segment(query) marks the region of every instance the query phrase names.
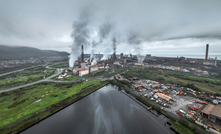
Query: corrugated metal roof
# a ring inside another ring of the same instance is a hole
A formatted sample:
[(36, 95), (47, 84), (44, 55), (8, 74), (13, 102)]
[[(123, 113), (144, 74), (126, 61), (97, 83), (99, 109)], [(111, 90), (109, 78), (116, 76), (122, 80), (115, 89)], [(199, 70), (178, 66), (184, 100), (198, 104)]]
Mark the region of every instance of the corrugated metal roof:
[(157, 93), (155, 94), (162, 98), (171, 99), (171, 97), (167, 95), (161, 93)]
[(80, 68), (77, 68), (75, 69), (76, 71), (83, 70), (86, 68), (84, 67)]
[(217, 117), (221, 118), (221, 106), (217, 106), (219, 105), (215, 106), (215, 107), (210, 114), (217, 116)]
[(215, 105), (210, 104), (206, 106), (202, 111), (202, 113), (209, 115), (211, 114), (211, 113), (215, 107)]

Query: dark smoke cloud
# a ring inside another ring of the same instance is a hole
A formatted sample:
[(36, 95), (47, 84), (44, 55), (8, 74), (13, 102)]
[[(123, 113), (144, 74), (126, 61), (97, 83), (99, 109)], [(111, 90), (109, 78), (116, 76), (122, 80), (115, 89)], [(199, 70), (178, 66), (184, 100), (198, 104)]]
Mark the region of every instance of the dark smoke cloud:
[[(34, 1), (21, 0), (17, 1), (0, 1), (0, 44), (33, 46), (42, 49), (51, 49), (58, 50), (62, 49), (70, 52), (71, 41), (68, 38), (73, 24), (76, 30), (81, 32), (72, 34), (73, 40), (76, 39), (73, 44), (77, 43), (86, 45), (86, 49), (87, 53), (90, 53), (89, 47), (94, 47), (97, 52), (104, 52), (106, 46), (112, 48), (113, 43), (112, 39), (115, 35), (117, 39), (117, 51), (120, 52), (129, 51), (130, 46), (135, 49), (138, 45), (141, 53), (153, 53), (157, 51), (160, 53), (180, 53), (181, 49), (186, 51), (181, 52), (186, 53), (190, 52), (190, 47), (197, 46), (191, 49), (191, 52), (196, 53), (205, 53), (204, 50), (199, 49), (206, 44), (210, 44), (211, 47), (210, 52), (221, 53), (221, 36), (221, 19), (220, 15), (221, 9), (221, 0), (214, 0), (210, 1), (206, 0), (195, 1), (181, 0), (172, 0), (168, 1), (162, 0), (157, 1), (149, 0), (96, 0), (96, 2), (89, 0), (66, 0), (62, 1), (58, 0)], [(82, 10), (87, 10), (90, 21), (84, 23), (84, 18), (77, 18), (82, 12)], [(93, 45), (93, 40), (102, 43)], [(84, 26), (82, 31), (76, 27), (78, 27)], [(94, 33), (98, 33), (98, 36), (90, 36)], [(133, 33), (132, 36), (127, 33)], [(72, 22), (76, 21), (74, 25)], [(128, 48), (128, 44), (131, 44)], [(78, 23), (79, 21), (83, 23)]]

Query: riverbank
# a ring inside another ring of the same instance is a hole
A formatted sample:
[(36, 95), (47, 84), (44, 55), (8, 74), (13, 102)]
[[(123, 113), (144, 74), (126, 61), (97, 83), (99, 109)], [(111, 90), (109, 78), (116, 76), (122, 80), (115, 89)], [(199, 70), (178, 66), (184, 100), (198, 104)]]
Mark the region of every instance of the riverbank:
[(12, 123), (1, 127), (0, 129), (0, 133), (18, 133), (39, 122), (61, 110), (73, 103), (81, 99), (95, 91), (106, 85), (110, 83), (110, 81), (104, 81), (97, 84), (85, 87), (82, 87), (81, 91), (80, 89), (80, 92), (74, 94), (51, 105), (39, 110), (36, 112), (32, 113), (29, 115)]

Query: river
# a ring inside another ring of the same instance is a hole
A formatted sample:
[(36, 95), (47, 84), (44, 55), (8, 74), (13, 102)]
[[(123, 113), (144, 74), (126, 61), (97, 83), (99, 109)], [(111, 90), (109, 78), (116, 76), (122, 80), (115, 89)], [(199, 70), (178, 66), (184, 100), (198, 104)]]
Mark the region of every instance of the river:
[(60, 111), (37, 124), (20, 133), (23, 134), (113, 134), (141, 134), (145, 133), (156, 134), (169, 134), (174, 133), (167, 124), (165, 125), (167, 118), (161, 115), (162, 116), (157, 117), (150, 112), (145, 109), (137, 103), (117, 89), (117, 87), (112, 85), (108, 85), (104, 87), (84, 98), (74, 103)]

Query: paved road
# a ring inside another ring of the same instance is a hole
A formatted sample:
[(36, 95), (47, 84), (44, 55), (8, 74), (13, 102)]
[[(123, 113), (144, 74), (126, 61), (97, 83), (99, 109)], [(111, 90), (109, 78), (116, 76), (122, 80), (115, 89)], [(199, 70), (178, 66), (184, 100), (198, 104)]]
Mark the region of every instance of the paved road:
[(52, 81), (54, 80), (49, 80), (52, 78), (62, 73), (63, 69), (57, 69), (57, 73), (49, 77), (35, 82), (29, 83), (25, 85), (20, 86), (8, 89), (0, 91), (0, 93), (5, 92), (11, 91), (14, 90), (25, 87), (36, 84), (41, 82), (48, 81)]
[[(29, 68), (25, 68), (13, 71), (6, 73), (0, 74), (0, 77), (3, 76), (13, 73), (14, 73), (28, 69), (32, 68), (34, 67), (27, 67)], [(41, 66), (40, 64), (39, 66)], [(37, 67), (36, 65), (35, 67)]]
[[(14, 73), (28, 69), (40, 66), (43, 66), (41, 65), (36, 65), (38, 66), (24, 68), (22, 69), (17, 70), (5, 73), (1, 74), (0, 73), (0, 77), (3, 76), (13, 73)], [(45, 67), (48, 69), (57, 69), (55, 68), (50, 68), (49, 65)], [(53, 65), (59, 64), (61, 62), (54, 64)]]

